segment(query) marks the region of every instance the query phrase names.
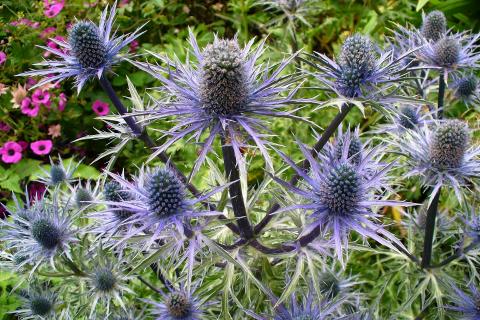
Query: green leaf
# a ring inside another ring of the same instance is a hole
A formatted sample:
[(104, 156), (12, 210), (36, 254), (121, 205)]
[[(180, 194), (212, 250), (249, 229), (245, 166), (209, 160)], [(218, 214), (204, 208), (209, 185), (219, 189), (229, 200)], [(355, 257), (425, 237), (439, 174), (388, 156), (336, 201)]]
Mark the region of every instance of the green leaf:
[(304, 259), (305, 259), (303, 255), (300, 255), (296, 265), (296, 269), (287, 287), (282, 293), (282, 294), (279, 299), (275, 304), (274, 308), (276, 308), (277, 307), (289, 297), (290, 297), (296, 288), (299, 280), (302, 274), (304, 263)]
[(418, 0), (417, 6), (416, 7), (416, 11), (418, 12), (430, 1), (428, 0)]

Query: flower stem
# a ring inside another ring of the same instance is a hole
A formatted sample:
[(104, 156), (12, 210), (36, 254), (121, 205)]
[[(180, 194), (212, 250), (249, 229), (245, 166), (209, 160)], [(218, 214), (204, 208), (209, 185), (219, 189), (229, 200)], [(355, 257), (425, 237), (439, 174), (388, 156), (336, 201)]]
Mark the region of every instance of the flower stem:
[(439, 268), (444, 266), (448, 264), (458, 258), (460, 258), (469, 251), (474, 249), (479, 246), (480, 242), (480, 240), (477, 239), (467, 246), (468, 247), (463, 248), (459, 248), (455, 253), (439, 263), (434, 265), (430, 265), (430, 268)]
[(443, 116), (444, 100), (446, 83), (445, 82), (445, 72), (446, 71), (442, 70), (439, 75), (439, 86), (438, 97), (437, 114), (437, 118), (442, 120)]
[(253, 231), (248, 219), (241, 189), (241, 186), (238, 165), (232, 145), (228, 144), (225, 138), (225, 132), (222, 135), (222, 151), (225, 169), (228, 180), (233, 183), (229, 187), (229, 191), (234, 214), (237, 219), (238, 226), (242, 237), (246, 239), (251, 239), (253, 236)]
[(438, 208), (439, 199), (440, 197), (441, 189), (439, 188), (432, 201), (427, 211), (427, 214), (425, 230), (424, 246), (421, 267), (424, 268), (429, 268), (431, 260), (432, 255), (433, 239), (435, 229), (435, 225)]

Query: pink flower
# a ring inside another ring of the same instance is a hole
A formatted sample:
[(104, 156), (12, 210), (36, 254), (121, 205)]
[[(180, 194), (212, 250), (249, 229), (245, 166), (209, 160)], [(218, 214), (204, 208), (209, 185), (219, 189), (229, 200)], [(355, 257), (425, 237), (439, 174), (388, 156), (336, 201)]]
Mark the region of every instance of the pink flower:
[(28, 89), (37, 83), (37, 81), (33, 78), (29, 77), (26, 82), (25, 89)]
[[(56, 51), (66, 53), (67, 50), (64, 48), (60, 48), (58, 44), (52, 40), (48, 40), (47, 42), (47, 46), (50, 48), (55, 50)], [(55, 36), (54, 39), (61, 42), (66, 42), (65, 38), (61, 36)], [(52, 53), (49, 51), (45, 51), (43, 54), (44, 57), (49, 57)]]
[(39, 141), (32, 142), (30, 145), (31, 150), (37, 155), (45, 155), (50, 153), (52, 149), (53, 145), (52, 141), (50, 140), (37, 140)]
[(21, 145), (16, 142), (11, 141), (7, 141), (4, 145), (1, 150), (2, 160), (5, 163), (18, 163), (22, 158), (22, 149)]
[(39, 89), (36, 89), (33, 94), (32, 96), (32, 100), (34, 104), (42, 105), (40, 104), (42, 104), (48, 107), (51, 105), (50, 94), (48, 91)]
[(118, 3), (118, 7), (120, 7), (120, 8), (125, 6), (131, 1), (129, 0), (121, 0), (119, 4)]
[(6, 52), (0, 51), (0, 65), (6, 62), (7, 58), (7, 55), (4, 53)]
[(6, 132), (10, 131), (11, 127), (6, 123), (2, 121), (0, 121), (0, 131)]
[(27, 97), (23, 99), (21, 103), (21, 112), (26, 115), (30, 117), (36, 117), (38, 114), (40, 109), (40, 105), (35, 103), (32, 103), (31, 99), (28, 97)]
[(96, 100), (93, 104), (92, 107), (93, 111), (98, 115), (100, 116), (104, 116), (108, 114), (110, 110), (109, 111), (109, 107), (108, 103), (104, 102), (100, 100)]
[(139, 44), (140, 43), (136, 40), (135, 40), (131, 42), (129, 46), (129, 51), (130, 53), (134, 53), (138, 50)]
[(65, 108), (67, 103), (67, 98), (64, 92), (60, 93), (59, 95), (58, 110), (60, 111), (64, 111)]
[(30, 203), (34, 203), (36, 199), (37, 200), (41, 200), (43, 197), (45, 193), (46, 189), (46, 185), (42, 183), (34, 181), (35, 182), (31, 182), (28, 186), (28, 192)]
[(27, 143), (29, 142), (23, 141), (18, 141), (18, 144), (22, 147), (22, 151), (28, 150), (27, 149), (29, 144)]
[(40, 23), (38, 22), (34, 22), (28, 19), (24, 18), (21, 19), (17, 21), (14, 21), (10, 23), (12, 26), (25, 25), (31, 27), (35, 29), (39, 27)]
[(52, 33), (56, 31), (56, 28), (51, 26), (52, 27), (48, 27), (43, 30), (40, 35), (40, 38), (45, 39), (49, 37)]
[(44, 0), (44, 15), (49, 18), (52, 18), (58, 15), (62, 10), (64, 6), (64, 0)]

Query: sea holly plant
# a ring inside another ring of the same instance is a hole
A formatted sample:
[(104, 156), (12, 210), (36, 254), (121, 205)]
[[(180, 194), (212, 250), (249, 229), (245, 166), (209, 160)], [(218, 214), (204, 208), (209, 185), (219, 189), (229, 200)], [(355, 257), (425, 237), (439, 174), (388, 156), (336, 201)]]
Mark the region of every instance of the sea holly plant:
[[(52, 161), (51, 169), (38, 178), (48, 186), (43, 197), (15, 199), (15, 205), (5, 207), (11, 217), (0, 224), (2, 266), (12, 269), (22, 281), (12, 290), (23, 303), (14, 313), (24, 319), (160, 319), (183, 320), (218, 319), (385, 319), (396, 318), (439, 319), (479, 319), (478, 290), (478, 248), (480, 233), (476, 196), (479, 174), (479, 147), (470, 122), (448, 117), (448, 104), (457, 100), (472, 106), (478, 99), (478, 85), (475, 75), (478, 64), (477, 35), (452, 32), (442, 12), (427, 13), (419, 30), (404, 26), (385, 47), (359, 32), (346, 37), (335, 58), (319, 53), (293, 53), (276, 62), (269, 61), (266, 40), (241, 41), (214, 35), (212, 43), (202, 44), (192, 28), (189, 33), (190, 52), (186, 60), (152, 51), (146, 56), (121, 56), (120, 51), (147, 29), (122, 36), (113, 29), (116, 4), (102, 12), (99, 24), (81, 20), (72, 25), (67, 42), (55, 42), (66, 50), (48, 50), (59, 59), (40, 62), (41, 69), (26, 71), (23, 76), (46, 76), (39, 83), (56, 82), (72, 77), (80, 95), (88, 80), (97, 80), (116, 108), (117, 114), (101, 117), (107, 129), (84, 139), (105, 140), (112, 145), (98, 158), (110, 157), (109, 164), (98, 181), (73, 180), (75, 167)], [(154, 78), (159, 85), (142, 98), (128, 78), (131, 108), (126, 107), (107, 79), (119, 60), (125, 60)], [(312, 147), (282, 131), (284, 143), (294, 143), (302, 157), (287, 154), (283, 145), (274, 142), (273, 120), (284, 119), (319, 132)], [(114, 171), (114, 164), (127, 142), (140, 139), (152, 154), (136, 171)], [(384, 118), (377, 131), (345, 121), (357, 108), (362, 115), (375, 113)], [(319, 114), (336, 105), (340, 111), (323, 130), (305, 116), (310, 109)], [(186, 147), (195, 151), (199, 157), (183, 171), (175, 163)], [(255, 185), (248, 181), (252, 159), (263, 162), (265, 174)], [(423, 192), (415, 198), (407, 190), (412, 185)], [(301, 71), (291, 64), (296, 58), (303, 62)], [(315, 98), (303, 96), (306, 89), (315, 90)]]

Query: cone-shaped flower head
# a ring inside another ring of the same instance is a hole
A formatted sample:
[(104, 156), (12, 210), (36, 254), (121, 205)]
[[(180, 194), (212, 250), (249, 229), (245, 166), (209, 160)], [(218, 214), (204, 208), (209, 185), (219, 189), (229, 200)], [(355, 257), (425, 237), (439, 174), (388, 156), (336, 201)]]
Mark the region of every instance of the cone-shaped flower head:
[(324, 272), (322, 272), (319, 276), (319, 285), (320, 291), (327, 299), (331, 300), (335, 298), (340, 293), (341, 289), (340, 285), (340, 281), (332, 272), (328, 271)]
[(167, 298), (165, 303), (169, 313), (173, 317), (178, 319), (182, 319), (186, 318), (190, 316), (192, 312), (192, 305), (188, 297), (185, 293), (179, 291), (177, 292), (173, 292), (169, 294)]
[(57, 297), (55, 293), (48, 291), (46, 291), (40, 288), (33, 287), (26, 290), (20, 291), (19, 295), (23, 305), (23, 308), (16, 312), (23, 319), (56, 319), (55, 310), (55, 306), (57, 301)]
[(398, 117), (398, 125), (406, 129), (414, 129), (419, 123), (420, 122), (418, 110), (419, 109), (414, 106), (409, 105), (405, 105), (400, 107)]
[(52, 186), (57, 186), (63, 183), (69, 183), (73, 180), (72, 178), (76, 170), (80, 164), (80, 162), (76, 162), (72, 160), (68, 162), (68, 166), (66, 163), (67, 161), (63, 161), (60, 155), (58, 161), (54, 162), (50, 157), (50, 170), (47, 170), (41, 167), (40, 169), (44, 174), (40, 177), (39, 177), (38, 181), (44, 184)]
[(38, 218), (32, 222), (31, 227), (31, 233), (34, 240), (42, 247), (47, 250), (51, 250), (57, 247), (61, 243), (62, 239), (62, 233), (53, 220), (46, 218)]
[(64, 169), (61, 165), (55, 164), (51, 166), (50, 173), (50, 181), (52, 185), (56, 185), (61, 183), (67, 179), (67, 175)]
[(440, 122), (432, 122), (414, 131), (413, 130), (407, 131), (403, 138), (392, 142), (401, 153), (405, 155), (407, 161), (411, 167), (406, 176), (420, 175), (423, 179), (424, 184), (435, 188), (433, 194), (443, 185), (449, 185), (453, 187), (459, 201), (463, 201), (461, 186), (467, 183), (475, 184), (476, 179), (480, 176), (479, 160), (480, 152), (480, 147), (471, 144), (470, 139), (470, 131), (465, 123), (458, 120), (448, 120)]
[(369, 38), (359, 34), (356, 34), (346, 39), (342, 47), (339, 59), (339, 65), (341, 68), (341, 77), (339, 78), (337, 83), (339, 91), (344, 95), (348, 97), (354, 97), (358, 96), (361, 89), (361, 85), (365, 83), (373, 73), (374, 71), (376, 55), (371, 41)]
[[(348, 148), (347, 157), (351, 160), (354, 165), (358, 164), (361, 160), (362, 155), (361, 153), (363, 148), (362, 143), (357, 135), (351, 136), (353, 137), (347, 136), (344, 138), (338, 139), (338, 140), (335, 146), (335, 157), (339, 161), (344, 153), (344, 148)], [(344, 144), (348, 143), (348, 147)]]
[(77, 59), (82, 68), (96, 69), (105, 63), (107, 58), (107, 49), (101, 37), (100, 31), (96, 25), (89, 21), (79, 21), (70, 30), (68, 41), (72, 49), (72, 53)]
[(162, 167), (152, 174), (147, 182), (146, 187), (149, 208), (152, 214), (154, 214), (161, 218), (181, 214), (185, 205), (185, 192), (183, 184), (176, 176), (173, 172)]
[(472, 74), (461, 77), (456, 80), (452, 85), (456, 98), (461, 100), (468, 106), (480, 107), (480, 91), (479, 82), (476, 76)]
[(421, 32), (424, 37), (429, 40), (436, 42), (446, 35), (447, 27), (447, 21), (445, 16), (443, 12), (436, 10), (429, 13), (428, 15), (424, 16), (423, 23), (421, 27)]
[(202, 71), (201, 75), (200, 92), (201, 102), (206, 112), (210, 114), (222, 116), (238, 113), (243, 110), (247, 103), (248, 96), (248, 92), (245, 67), (245, 59), (236, 41), (222, 39), (207, 46), (203, 52), (204, 59), (201, 66)]
[(39, 46), (58, 58), (58, 60), (46, 60), (35, 65), (46, 67), (44, 69), (28, 71), (19, 75), (24, 76), (43, 76), (44, 78), (36, 84), (33, 88), (41, 86), (47, 83), (61, 81), (73, 77), (79, 93), (88, 80), (95, 77), (100, 77), (114, 65), (120, 61), (119, 52), (143, 33), (139, 31), (143, 26), (139, 28), (131, 34), (117, 36), (115, 31), (112, 33), (116, 4), (115, 2), (109, 11), (107, 6), (101, 15), (99, 24), (97, 25), (90, 21), (79, 21), (74, 24), (69, 33), (68, 42), (58, 40), (54, 38), (50, 40), (60, 47), (60, 49), (46, 46)]
[(96, 269), (93, 275), (93, 282), (95, 290), (102, 292), (110, 292), (115, 289), (115, 288), (117, 284), (117, 279), (115, 275), (111, 269), (107, 267)]
[(153, 318), (156, 320), (198, 320), (203, 319), (203, 308), (198, 298), (188, 291), (182, 288), (178, 290), (173, 288), (169, 288), (169, 292), (163, 295), (162, 302), (149, 301), (155, 307), (152, 313), (157, 317)]
[(470, 133), (467, 125), (463, 122), (456, 120), (449, 120), (439, 126), (433, 134), (430, 150), (430, 158), (433, 166), (440, 170), (452, 168), (458, 168), (462, 163), (464, 159), (465, 153), (469, 145), (469, 139)]
[(434, 50), (434, 59), (438, 66), (445, 67), (451, 67), (455, 65), (459, 62), (460, 58), (461, 49), (461, 45), (458, 40), (452, 37), (441, 38), (435, 45)]
[(90, 202), (94, 200), (94, 199), (91, 193), (88, 189), (81, 187), (79, 187), (76, 192), (75, 197), (75, 201), (78, 208), (81, 208), (87, 206), (89, 203)]
[(182, 138), (192, 139), (202, 143), (202, 149), (195, 163), (192, 174), (196, 173), (210, 151), (215, 140), (220, 135), (228, 136), (228, 141), (235, 150), (235, 154), (238, 163), (244, 163), (241, 149), (252, 143), (256, 146), (269, 165), (273, 166), (268, 151), (269, 142), (265, 140), (268, 126), (264, 119), (275, 117), (283, 117), (301, 119), (293, 114), (294, 111), (284, 111), (285, 107), (298, 101), (293, 98), (298, 88), (292, 88), (297, 78), (293, 75), (281, 74), (296, 54), (278, 64), (261, 64), (257, 62), (264, 51), (264, 40), (256, 47), (252, 40), (243, 47), (240, 46), (236, 37), (232, 39), (223, 39), (215, 37), (214, 41), (203, 48), (199, 47), (193, 32), (190, 32), (190, 42), (195, 59), (189, 60), (185, 63), (152, 53), (154, 57), (165, 63), (168, 67), (132, 61), (135, 65), (149, 73), (162, 82), (163, 86), (160, 90), (165, 98), (160, 101), (155, 101), (155, 107), (148, 110), (139, 110), (144, 116), (146, 112), (149, 120), (154, 121), (175, 117), (175, 126), (165, 134), (169, 137), (164, 144), (153, 153), (150, 160)]
[[(104, 193), (104, 197), (107, 202), (119, 202), (132, 200), (132, 195), (127, 192), (122, 190), (121, 185), (116, 181), (113, 180), (105, 183), (103, 193)], [(130, 217), (133, 213), (129, 210), (113, 210), (114, 215), (120, 220), (122, 221)]]
[(310, 151), (300, 143), (301, 148), (303, 153), (310, 164), (311, 168), (308, 175), (284, 154), (280, 152), (282, 157), (305, 182), (302, 189), (279, 179), (274, 179), (306, 200), (306, 204), (295, 204), (282, 210), (299, 209), (312, 210), (310, 229), (318, 226), (326, 238), (329, 234), (337, 256), (343, 264), (343, 249), (348, 246), (348, 240), (350, 231), (354, 230), (364, 237), (370, 237), (382, 244), (395, 249), (395, 245), (402, 245), (395, 236), (385, 230), (381, 226), (374, 223), (378, 216), (373, 210), (374, 206), (403, 205), (413, 205), (398, 201), (386, 200), (374, 191), (388, 187), (386, 174), (392, 165), (386, 166), (379, 163), (380, 147), (372, 150), (366, 149), (362, 151), (364, 155), (358, 164), (354, 164), (348, 157), (348, 148), (344, 148), (340, 159), (331, 156), (335, 146), (327, 146), (325, 153), (319, 154), (319, 160), (314, 159)]

